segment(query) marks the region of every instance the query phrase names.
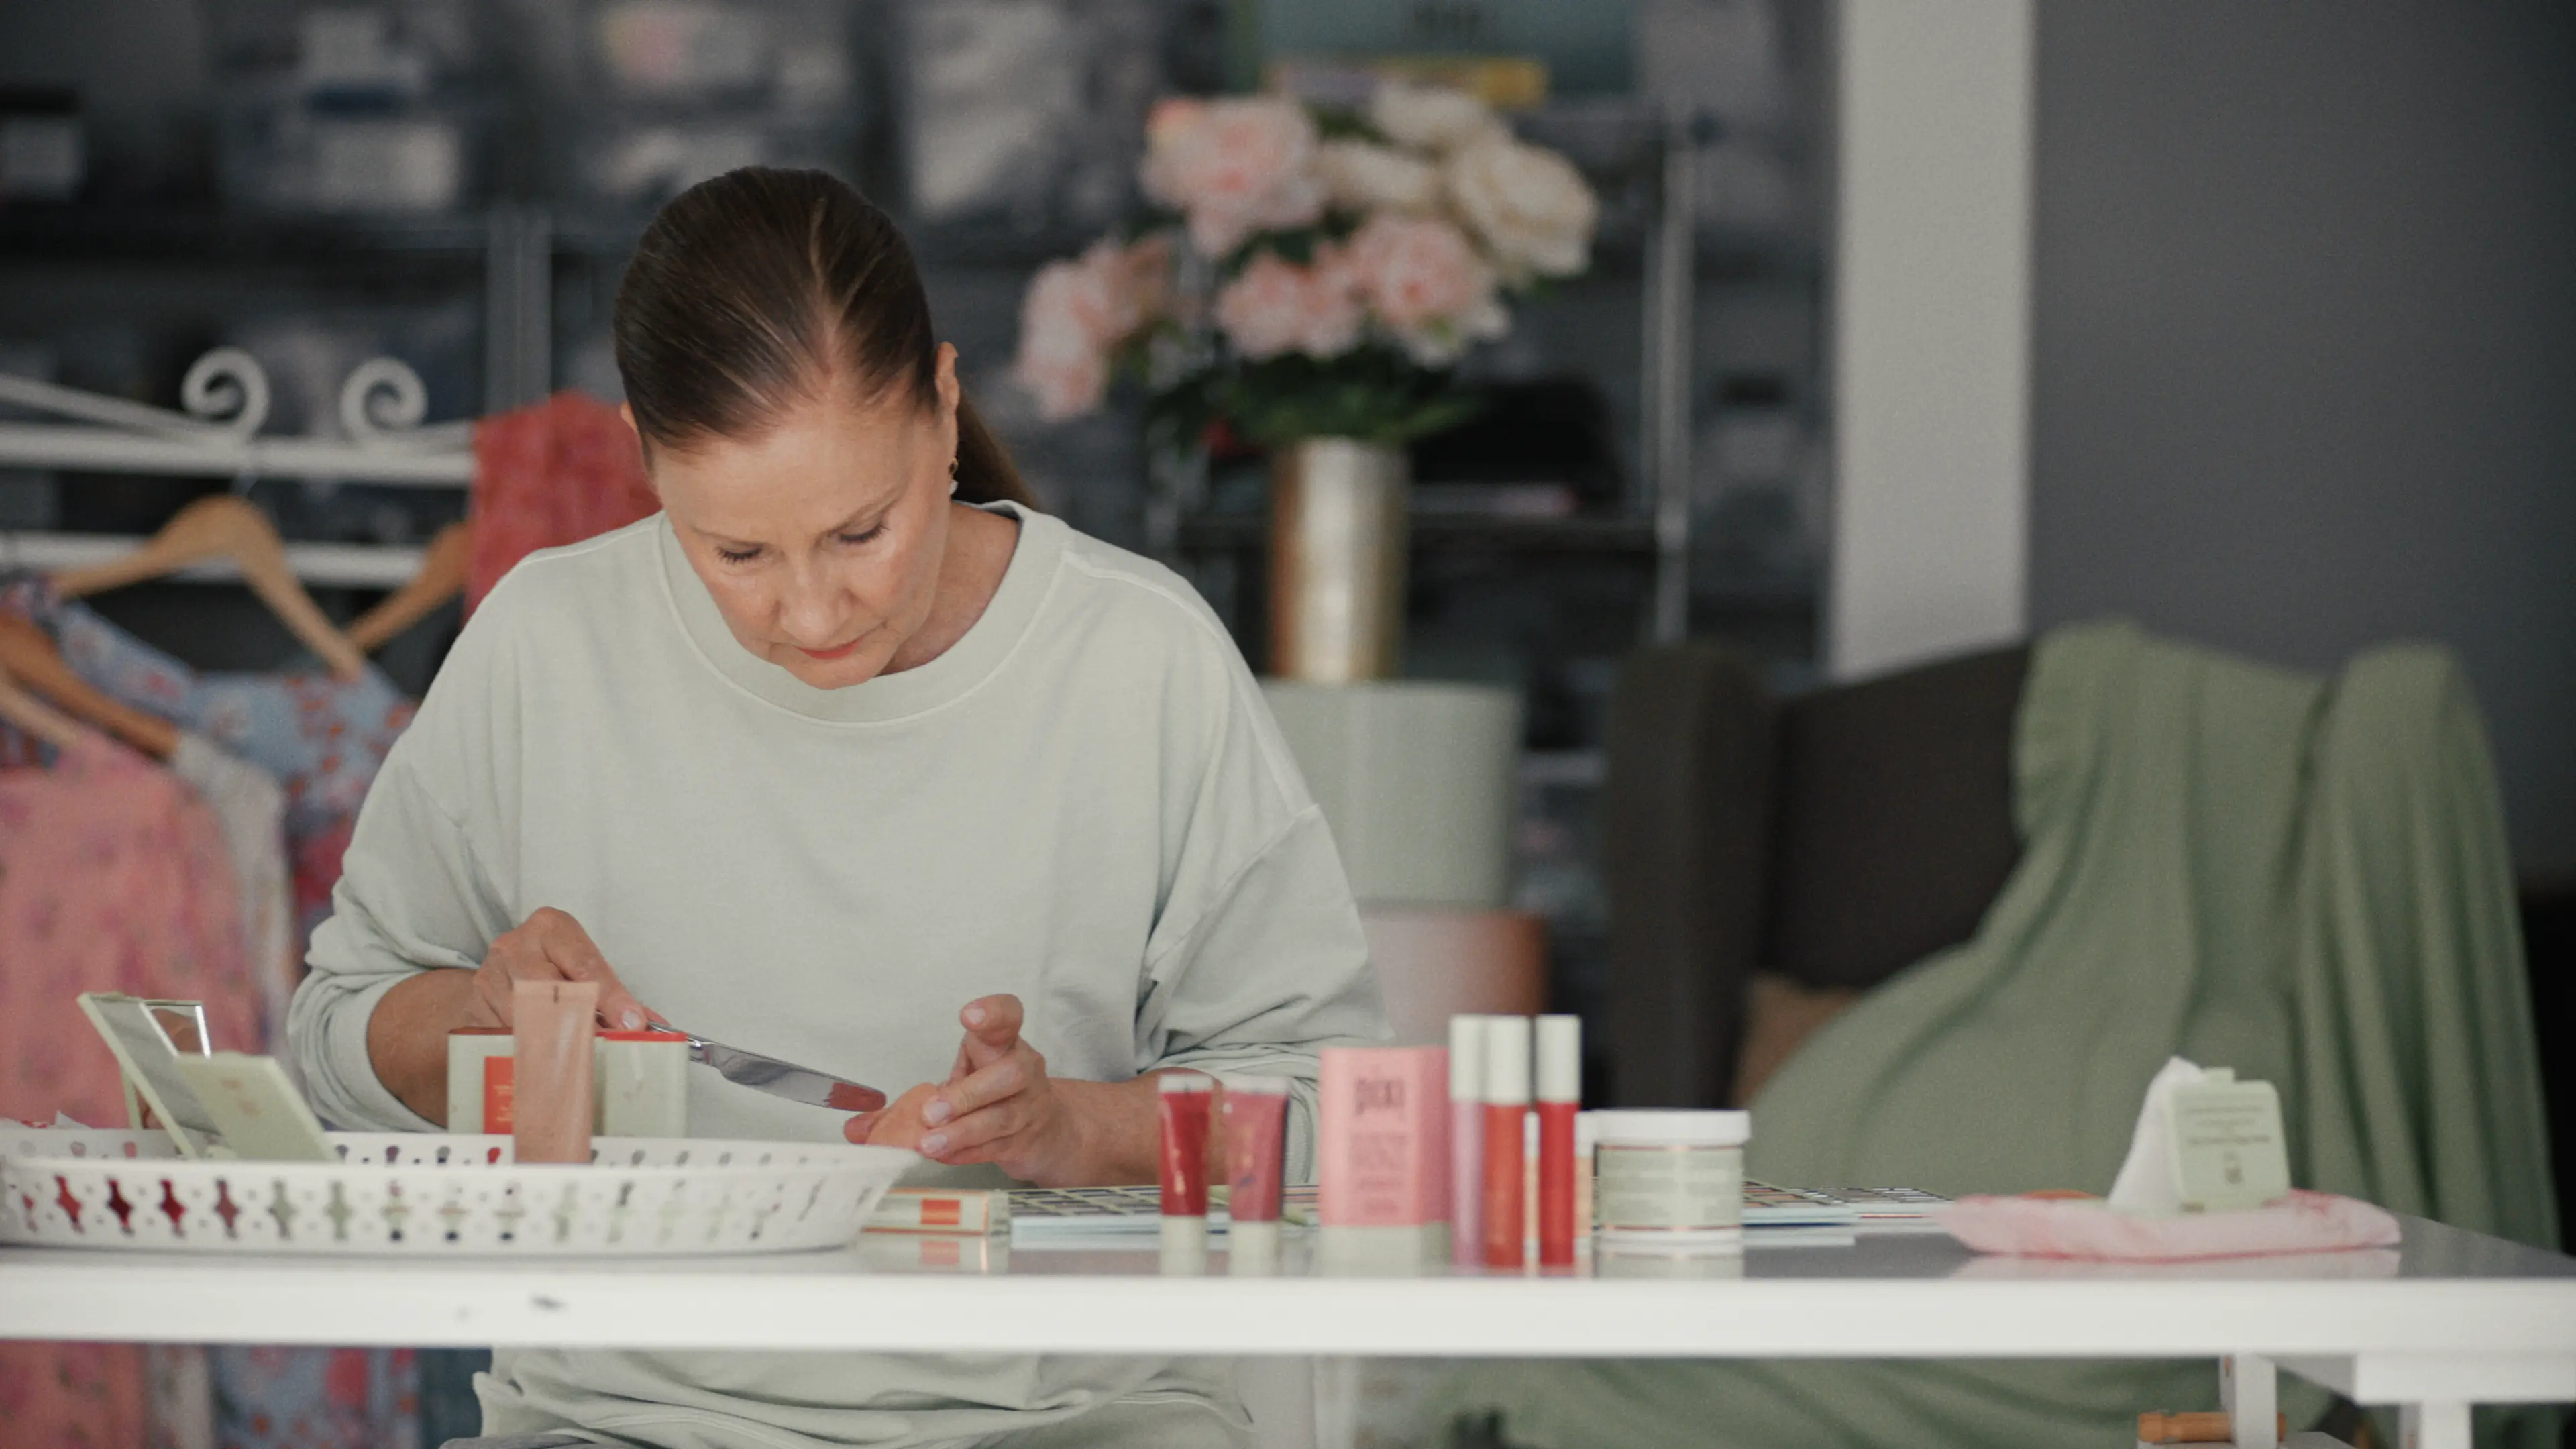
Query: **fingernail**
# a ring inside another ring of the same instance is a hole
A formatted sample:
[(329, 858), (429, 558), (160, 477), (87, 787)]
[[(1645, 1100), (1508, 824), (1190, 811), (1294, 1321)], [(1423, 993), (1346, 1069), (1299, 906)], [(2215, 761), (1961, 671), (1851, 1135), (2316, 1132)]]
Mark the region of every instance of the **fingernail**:
[(950, 1103), (943, 1099), (934, 1099), (924, 1108), (923, 1119), (927, 1124), (937, 1125), (950, 1119), (953, 1113)]
[(624, 1012), (622, 1017), (623, 1029), (631, 1031), (643, 1029), (644, 1019), (641, 1012), (630, 1008)]
[(948, 1145), (948, 1139), (945, 1133), (932, 1133), (920, 1139), (920, 1149), (923, 1155), (935, 1156), (946, 1149)]
[(969, 1026), (981, 1026), (986, 1020), (986, 1011), (979, 1006), (968, 1008), (965, 1013), (965, 1019)]

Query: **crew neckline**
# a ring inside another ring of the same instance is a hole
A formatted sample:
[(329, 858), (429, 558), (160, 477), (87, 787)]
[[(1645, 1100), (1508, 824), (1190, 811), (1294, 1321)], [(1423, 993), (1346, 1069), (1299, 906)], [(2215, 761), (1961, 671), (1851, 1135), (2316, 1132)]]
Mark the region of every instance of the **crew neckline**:
[(656, 521), (657, 544), (665, 592), (681, 629), (703, 662), (728, 681), (765, 702), (817, 721), (840, 723), (888, 722), (926, 713), (958, 699), (988, 678), (1019, 642), (1034, 621), (1063, 551), (1065, 523), (1010, 502), (971, 506), (1014, 518), (1019, 524), (1013, 552), (1000, 583), (983, 612), (956, 643), (929, 663), (846, 687), (825, 689), (809, 685), (782, 667), (752, 654), (735, 638), (683, 550), (666, 513)]

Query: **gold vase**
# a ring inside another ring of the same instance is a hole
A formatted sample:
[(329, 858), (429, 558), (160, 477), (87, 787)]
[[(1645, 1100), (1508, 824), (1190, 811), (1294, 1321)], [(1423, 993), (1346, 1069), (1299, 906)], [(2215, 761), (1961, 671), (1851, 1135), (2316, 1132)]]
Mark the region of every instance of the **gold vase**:
[(1270, 672), (1280, 678), (1321, 683), (1345, 683), (1393, 676), (1399, 664), (1404, 612), (1409, 461), (1402, 449), (1345, 438), (1319, 437), (1299, 441), (1273, 453), (1270, 561)]

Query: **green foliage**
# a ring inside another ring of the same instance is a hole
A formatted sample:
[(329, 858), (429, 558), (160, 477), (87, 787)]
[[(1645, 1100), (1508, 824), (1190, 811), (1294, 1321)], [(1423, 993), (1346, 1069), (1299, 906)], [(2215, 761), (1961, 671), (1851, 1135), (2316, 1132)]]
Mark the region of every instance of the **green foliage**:
[(1349, 107), (1309, 104), (1309, 111), (1315, 122), (1319, 136), (1325, 140), (1351, 139), (1386, 144), (1387, 138), (1368, 120), (1364, 110)]
[(1293, 354), (1218, 370), (1205, 378), (1205, 406), (1211, 415), (1223, 417), (1248, 440), (1264, 447), (1278, 447), (1305, 437), (1335, 436), (1399, 446), (1465, 422), (1478, 410), (1479, 400), (1457, 388), (1451, 371), (1422, 368), (1396, 348), (1372, 342), (1328, 361)]

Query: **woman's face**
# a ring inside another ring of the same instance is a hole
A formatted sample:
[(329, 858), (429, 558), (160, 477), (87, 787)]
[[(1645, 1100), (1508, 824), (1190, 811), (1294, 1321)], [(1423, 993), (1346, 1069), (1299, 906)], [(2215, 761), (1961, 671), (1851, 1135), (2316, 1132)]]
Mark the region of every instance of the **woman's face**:
[(649, 452), (651, 479), (686, 555), (741, 646), (819, 689), (859, 685), (885, 671), (932, 614), (947, 540), (957, 397), (954, 348), (942, 344), (938, 355), (936, 404), (927, 408), (901, 388), (861, 401), (847, 388), (789, 411), (770, 432), (750, 440), (710, 439)]

